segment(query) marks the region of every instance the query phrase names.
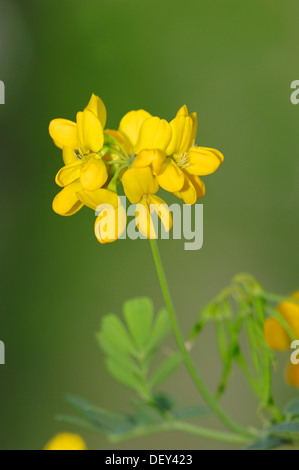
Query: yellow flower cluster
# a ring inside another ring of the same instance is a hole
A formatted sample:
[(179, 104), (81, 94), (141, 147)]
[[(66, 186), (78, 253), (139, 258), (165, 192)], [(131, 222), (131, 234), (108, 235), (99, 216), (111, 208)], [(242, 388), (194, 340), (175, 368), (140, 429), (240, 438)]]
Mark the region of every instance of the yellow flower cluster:
[[(265, 321), (264, 328), (265, 339), (268, 345), (272, 350), (279, 351), (290, 351), (290, 347), (292, 340), (286, 330), (276, 318), (271, 317)], [(280, 302), (277, 309), (289, 326), (295, 338), (299, 340), (299, 304), (290, 301)], [(299, 387), (299, 364), (293, 364), (289, 359), (285, 373), (286, 380), (291, 386)], [(290, 296), (296, 300), (299, 300), (299, 291)]]
[[(151, 211), (157, 212), (166, 231), (171, 230), (172, 220), (170, 210), (161, 198), (156, 195), (160, 187), (181, 199), (187, 204), (193, 204), (205, 195), (205, 185), (200, 177), (215, 172), (223, 160), (223, 155), (218, 150), (196, 146), (197, 118), (196, 113), (189, 114), (186, 106), (182, 107), (171, 122), (152, 115), (144, 110), (130, 111), (121, 119), (118, 130), (105, 129), (107, 116), (105, 105), (99, 97), (93, 94), (86, 108), (77, 113), (76, 122), (63, 119), (52, 119), (49, 128), (49, 132), (56, 146), (62, 149), (64, 165), (56, 175), (56, 182), (62, 189), (53, 200), (53, 208), (56, 213), (67, 216), (76, 213), (84, 205), (94, 210), (101, 206), (95, 225), (95, 233), (101, 243), (111, 242), (120, 237), (126, 227), (126, 214), (118, 195), (121, 182), (125, 194), (131, 203), (136, 205), (136, 223), (139, 231), (147, 238), (156, 238), (156, 234), (152, 226)], [(116, 228), (114, 237), (108, 237), (106, 227), (110, 218)]]

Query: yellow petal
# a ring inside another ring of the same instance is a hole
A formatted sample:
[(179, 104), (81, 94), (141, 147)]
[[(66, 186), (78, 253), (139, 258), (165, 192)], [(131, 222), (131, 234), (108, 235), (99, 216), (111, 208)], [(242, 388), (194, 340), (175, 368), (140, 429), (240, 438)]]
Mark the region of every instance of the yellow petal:
[(68, 147), (74, 150), (78, 149), (77, 139), (77, 135), (76, 131), (77, 127), (76, 123), (65, 119), (55, 119), (50, 122), (49, 129), (49, 133), (55, 144), (55, 145), (61, 149), (64, 147)]
[(267, 345), (273, 350), (280, 351), (286, 351), (290, 349), (291, 340), (288, 334), (281, 324), (277, 319), (273, 318), (267, 318), (264, 324), (264, 334)]
[(194, 112), (190, 114), (190, 118), (191, 118), (193, 123), (193, 127), (190, 140), (189, 147), (191, 147), (194, 143), (196, 137), (197, 131), (197, 114), (198, 113)]
[(186, 169), (190, 174), (195, 175), (208, 175), (214, 173), (218, 168), (223, 161), (223, 155), (217, 150), (208, 148), (200, 147), (191, 147), (188, 153), (189, 166)]
[(101, 188), (95, 191), (87, 191), (81, 188), (76, 194), (81, 203), (94, 210), (96, 210), (99, 205), (107, 203), (111, 205), (116, 208), (118, 207), (119, 203), (119, 199), (118, 194), (114, 192), (107, 189)]
[(183, 105), (178, 111), (176, 115), (176, 117), (181, 116), (187, 116), (189, 115), (187, 106), (185, 105)]
[(199, 177), (191, 175), (185, 175), (185, 182), (183, 188), (179, 191), (174, 194), (181, 199), (188, 205), (193, 204), (200, 198), (204, 197), (205, 193), (205, 186), (203, 182)]
[(63, 147), (63, 160), (65, 165), (67, 165), (76, 161), (77, 160), (77, 156), (75, 151), (72, 149), (67, 147)]
[(286, 382), (290, 385), (294, 387), (299, 387), (299, 364), (294, 364), (290, 361), (289, 361), (286, 368), (285, 375)]
[(137, 155), (133, 161), (132, 166), (134, 168), (143, 168), (148, 166), (152, 166), (153, 172), (156, 175), (160, 173), (165, 159), (165, 153), (159, 150), (154, 149), (152, 150), (143, 150)]
[(147, 111), (140, 109), (142, 110), (132, 111), (129, 112), (121, 119), (119, 127), (119, 131), (126, 136), (130, 144), (131, 150), (135, 147), (139, 134), (141, 126), (142, 126), (143, 122), (151, 116)]
[(78, 142), (80, 151), (87, 155), (90, 151), (96, 153), (100, 151), (103, 145), (104, 141), (103, 129), (101, 123), (97, 117), (89, 110), (86, 109), (82, 112), (77, 113), (77, 130)]
[(78, 179), (80, 176), (81, 169), (83, 165), (82, 161), (78, 160), (77, 160), (60, 169), (56, 176), (55, 180), (57, 185), (63, 187), (68, 185)]
[(159, 190), (159, 186), (155, 177), (154, 177), (150, 168), (146, 167), (147, 168), (132, 168), (128, 170), (123, 174), (122, 178), (122, 182), (124, 189), (126, 195), (132, 204), (137, 203), (142, 199), (143, 195), (148, 194), (154, 194)]
[(170, 231), (172, 227), (172, 218), (171, 213), (167, 204), (159, 197), (154, 195), (150, 195), (147, 197), (147, 201), (149, 205), (150, 210), (150, 214), (156, 212), (160, 218), (166, 232)]
[[(295, 338), (299, 338), (299, 305), (295, 303), (290, 301), (285, 301), (287, 302), (282, 302), (278, 305), (278, 309), (279, 311), (283, 316), (289, 325), (295, 337)], [(292, 295), (293, 298), (299, 300), (298, 296), (297, 298), (298, 293), (296, 293)]]
[(101, 123), (103, 129), (105, 128), (107, 116), (106, 108), (103, 101), (97, 96), (93, 93), (86, 108), (86, 109), (94, 113), (97, 117)]
[(140, 129), (139, 136), (135, 148), (135, 153), (138, 154), (141, 150), (148, 149), (157, 149), (165, 151), (171, 139), (172, 132), (170, 124), (166, 120), (162, 120), (157, 117), (150, 117), (144, 121)]
[(108, 129), (107, 130), (106, 128), (105, 133), (111, 136), (117, 141), (118, 141), (127, 153), (127, 154), (131, 154), (133, 150), (133, 148), (127, 136), (120, 131), (118, 130), (119, 131)]
[(141, 234), (145, 237), (149, 239), (156, 239), (157, 237), (153, 222), (151, 217), (149, 208), (147, 203), (145, 199), (141, 199), (140, 203), (136, 204), (135, 216), (137, 229), (138, 229)]
[(91, 154), (89, 161), (82, 167), (80, 177), (82, 188), (88, 191), (94, 191), (102, 187), (108, 179), (108, 175), (107, 171), (106, 166), (102, 159), (98, 158), (95, 154)]
[(81, 186), (79, 182), (77, 181), (67, 186), (58, 193), (54, 199), (52, 205), (53, 209), (57, 214), (65, 216), (69, 216), (74, 214), (81, 209), (83, 205), (78, 199), (76, 194), (78, 190)]
[(181, 190), (185, 182), (185, 178), (184, 174), (180, 168), (176, 164), (173, 160), (168, 158), (163, 165), (161, 173), (157, 175), (157, 179), (158, 183), (161, 187), (167, 191), (174, 193)]
[(127, 220), (126, 212), (123, 206), (120, 204), (116, 210), (112, 205), (103, 204), (99, 211), (99, 214), (95, 222), (94, 228), (96, 237), (100, 243), (104, 244), (106, 243), (110, 243), (116, 240), (121, 236), (125, 229)]
[(84, 441), (79, 435), (68, 433), (62, 433), (57, 435), (52, 439), (48, 442), (44, 449), (45, 450), (87, 450), (86, 445)]
[(191, 138), (193, 130), (193, 123), (192, 118), (188, 116), (181, 115), (173, 119), (170, 124), (172, 131), (172, 135), (171, 140), (166, 150), (166, 154), (170, 156), (174, 154), (184, 154), (188, 149), (190, 145)]

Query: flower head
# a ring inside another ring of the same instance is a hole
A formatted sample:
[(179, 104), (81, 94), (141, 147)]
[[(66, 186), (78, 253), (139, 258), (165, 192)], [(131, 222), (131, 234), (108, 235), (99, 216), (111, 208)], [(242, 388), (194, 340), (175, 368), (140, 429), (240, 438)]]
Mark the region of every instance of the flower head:
[[(49, 131), (55, 145), (61, 149), (64, 165), (56, 174), (56, 182), (62, 189), (53, 200), (53, 208), (56, 213), (66, 216), (72, 215), (79, 211), (84, 205), (94, 210), (101, 206), (98, 211), (95, 226), (96, 237), (102, 243), (113, 241), (120, 237), (125, 228), (126, 218), (118, 196), (121, 182), (126, 196), (132, 204), (136, 204), (136, 224), (141, 234), (148, 238), (156, 238), (153, 222), (154, 213), (159, 216), (166, 232), (172, 228), (172, 217), (167, 204), (156, 194), (160, 187), (174, 194), (188, 204), (193, 204), (205, 194), (205, 186), (199, 176), (213, 173), (223, 161), (223, 155), (216, 150), (194, 146), (197, 127), (197, 118), (195, 113), (188, 114), (187, 106), (183, 106), (170, 123), (142, 109), (128, 112), (121, 120), (117, 130), (105, 129), (107, 115), (105, 106), (102, 100), (93, 94), (85, 109), (77, 113), (76, 122), (63, 119), (55, 119), (50, 123)], [(112, 228), (107, 231), (109, 223)]]

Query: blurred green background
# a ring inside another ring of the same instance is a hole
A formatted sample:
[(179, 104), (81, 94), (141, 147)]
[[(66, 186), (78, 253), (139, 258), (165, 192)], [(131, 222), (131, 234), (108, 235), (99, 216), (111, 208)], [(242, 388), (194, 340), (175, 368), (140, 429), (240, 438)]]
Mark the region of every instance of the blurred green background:
[[(205, 178), (208, 193), (204, 200), (204, 246), (200, 251), (184, 252), (183, 241), (161, 241), (160, 246), (183, 330), (187, 334), (195, 320), (195, 312), (229, 282), (234, 273), (251, 271), (269, 290), (287, 294), (298, 288), (299, 107), (290, 103), (290, 83), (299, 77), (299, 3), (295, 0), (282, 1), (264, 0), (239, 1), (162, 0), (87, 0), (0, 0), (0, 78), (6, 84), (6, 104), (0, 107), (2, 180), (1, 185), (1, 291), (0, 338), (6, 344), (6, 366), (0, 366), (0, 449), (39, 449), (58, 431), (76, 429), (55, 421), (55, 414), (71, 411), (64, 401), (64, 394), (70, 391), (102, 406), (127, 411), (131, 393), (115, 383), (105, 371), (103, 358), (94, 337), (102, 316), (111, 311), (120, 314), (123, 301), (140, 294), (151, 296), (157, 309), (163, 305), (147, 241), (123, 241), (102, 247), (93, 235), (94, 214), (86, 208), (70, 219), (52, 213), (51, 202), (58, 189), (53, 179), (61, 164), (61, 156), (48, 135), (48, 122), (55, 117), (74, 119), (75, 113), (86, 105), (92, 92), (102, 96), (108, 110), (108, 127), (116, 127), (123, 114), (131, 109), (143, 108), (169, 120), (183, 103), (199, 113), (199, 126), (197, 143), (219, 149), (225, 154), (225, 162), (215, 176)], [(111, 446), (103, 438), (82, 431), (90, 449), (222, 449), (230, 446), (179, 434), (157, 435)], [(235, 372), (231, 386), (223, 402), (227, 410), (243, 424), (257, 424), (256, 404), (242, 376)], [(217, 353), (211, 342), (212, 331), (208, 330), (194, 350), (194, 359), (210, 387), (216, 386), (219, 365)], [(182, 368), (163, 388), (180, 396), (180, 405), (198, 403), (197, 391)], [(283, 384), (284, 357), (275, 376), (275, 394), (280, 404), (299, 393)], [(220, 427), (213, 418), (207, 424)]]

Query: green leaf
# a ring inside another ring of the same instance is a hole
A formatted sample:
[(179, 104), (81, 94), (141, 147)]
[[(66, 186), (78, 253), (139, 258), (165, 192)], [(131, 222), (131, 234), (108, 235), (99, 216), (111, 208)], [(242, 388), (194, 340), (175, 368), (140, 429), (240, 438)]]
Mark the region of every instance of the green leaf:
[(284, 413), (291, 418), (299, 417), (299, 399), (296, 399), (287, 404), (284, 410)]
[(96, 336), (101, 348), (108, 356), (112, 358), (121, 365), (128, 369), (134, 373), (138, 373), (139, 370), (135, 361), (132, 357), (123, 352), (116, 348), (114, 344), (110, 339), (104, 332), (99, 332)]
[(153, 405), (142, 401), (132, 400), (132, 403), (136, 411), (136, 424), (139, 425), (144, 425), (155, 424), (159, 423), (163, 421), (163, 418), (160, 411)]
[(271, 427), (266, 429), (266, 432), (272, 435), (274, 434), (287, 432), (288, 433), (299, 433), (299, 423), (290, 421), (291, 422), (285, 422), (279, 423)]
[(136, 391), (141, 394), (142, 388), (140, 384), (140, 381), (136, 375), (131, 372), (131, 370), (125, 367), (112, 358), (107, 358), (106, 365), (108, 370), (115, 380), (119, 381), (119, 382), (127, 387)]
[(284, 442), (278, 439), (274, 438), (264, 438), (257, 441), (245, 448), (245, 450), (264, 450), (273, 449), (278, 447), (284, 443)]
[(185, 420), (192, 419), (201, 418), (212, 415), (212, 411), (207, 407), (205, 406), (189, 406), (191, 407), (187, 407), (175, 412), (174, 415), (175, 418)]
[(182, 358), (180, 353), (179, 352), (175, 353), (166, 359), (155, 371), (152, 376), (150, 380), (150, 384), (152, 388), (156, 387), (166, 380), (178, 367), (182, 362)]
[(151, 333), (151, 329), (153, 314), (153, 307), (152, 303), (150, 299), (143, 297), (145, 298), (138, 298), (125, 302), (123, 309), (126, 322), (129, 330), (139, 350), (143, 351), (149, 339)]
[(158, 391), (160, 392), (154, 392), (153, 397), (155, 404), (160, 410), (165, 411), (171, 411), (175, 406), (177, 401), (175, 397), (171, 395)]
[(134, 419), (132, 416), (114, 412), (93, 406), (83, 399), (72, 395), (68, 395), (65, 400), (80, 413), (90, 423), (92, 427), (97, 429), (97, 431), (102, 433), (106, 435), (116, 434), (120, 434), (126, 432), (130, 430), (135, 426)]
[(125, 328), (122, 323), (119, 319), (115, 314), (109, 314), (103, 317), (101, 331), (108, 339), (109, 337), (110, 342), (114, 345), (115, 349), (128, 354), (135, 355), (135, 348)]
[(169, 333), (171, 329), (171, 325), (168, 314), (167, 310), (164, 308), (159, 311), (157, 315), (146, 350), (146, 351), (150, 351), (158, 348), (165, 338)]

